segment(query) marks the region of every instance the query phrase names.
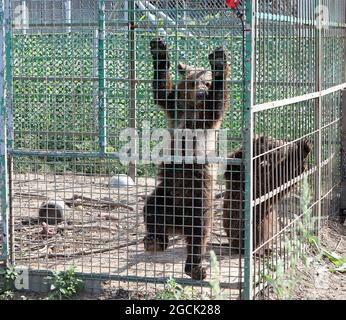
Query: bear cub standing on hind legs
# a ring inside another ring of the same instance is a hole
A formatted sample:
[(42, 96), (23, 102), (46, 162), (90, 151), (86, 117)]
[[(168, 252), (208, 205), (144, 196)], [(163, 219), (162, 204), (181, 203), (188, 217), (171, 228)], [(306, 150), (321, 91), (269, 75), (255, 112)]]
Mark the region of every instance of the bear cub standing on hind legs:
[[(178, 234), (183, 235), (187, 244), (187, 257), (185, 265), (185, 273), (194, 279), (201, 280), (206, 278), (206, 271), (202, 264), (202, 258), (206, 245), (210, 227), (212, 214), (212, 187), (213, 179), (210, 167), (207, 163), (199, 164), (195, 159), (197, 151), (195, 140), (193, 146), (193, 153), (194, 159), (192, 163), (180, 162), (165, 162), (160, 165), (159, 182), (154, 191), (149, 195), (143, 208), (144, 218), (147, 233), (144, 241), (145, 251), (164, 251), (168, 246), (169, 236)], [(227, 81), (229, 70), (226, 53), (223, 48), (218, 48), (208, 56), (211, 67), (211, 71), (201, 68), (195, 68), (179, 63), (179, 72), (183, 78), (174, 89), (171, 77), (169, 56), (166, 44), (161, 38), (155, 38), (150, 43), (154, 69), (153, 90), (154, 100), (165, 112), (168, 119), (169, 127), (173, 129), (203, 129), (219, 129), (229, 103), (229, 96), (227, 88)], [(171, 133), (171, 155), (174, 155), (174, 134)], [(187, 153), (186, 141), (182, 141), (182, 157)]]

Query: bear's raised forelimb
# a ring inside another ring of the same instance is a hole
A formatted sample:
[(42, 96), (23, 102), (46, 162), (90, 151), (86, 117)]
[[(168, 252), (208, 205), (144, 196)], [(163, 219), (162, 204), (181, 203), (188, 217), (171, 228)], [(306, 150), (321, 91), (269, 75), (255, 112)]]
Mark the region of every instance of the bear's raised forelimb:
[(168, 54), (167, 45), (162, 38), (155, 38), (150, 41), (151, 52), (153, 63), (154, 75), (152, 84), (153, 90), (154, 102), (162, 108), (166, 112), (169, 119), (173, 119), (174, 115), (174, 97), (175, 97), (170, 69), (169, 52)]
[[(219, 47), (212, 52), (209, 56), (209, 61), (211, 69), (212, 75), (212, 80), (211, 85), (206, 101), (207, 101), (206, 112), (206, 119), (211, 120), (214, 122), (220, 122), (228, 108), (229, 104), (229, 97), (227, 80), (229, 76), (229, 67), (227, 61), (228, 57), (227, 53), (223, 47)], [(209, 122), (214, 127), (216, 125)]]

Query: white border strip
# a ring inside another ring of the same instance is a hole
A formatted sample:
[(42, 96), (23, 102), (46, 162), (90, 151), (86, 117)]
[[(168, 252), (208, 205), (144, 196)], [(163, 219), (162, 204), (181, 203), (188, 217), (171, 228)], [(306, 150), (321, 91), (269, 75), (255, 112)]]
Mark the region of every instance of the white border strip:
[(317, 92), (291, 98), (261, 104), (255, 105), (252, 108), (252, 112), (254, 113), (271, 109), (284, 106), (291, 105), (297, 103), (314, 99), (328, 95), (335, 92), (340, 91), (346, 88), (346, 83), (344, 83), (337, 86), (332, 87), (328, 89), (322, 90), (321, 92)]

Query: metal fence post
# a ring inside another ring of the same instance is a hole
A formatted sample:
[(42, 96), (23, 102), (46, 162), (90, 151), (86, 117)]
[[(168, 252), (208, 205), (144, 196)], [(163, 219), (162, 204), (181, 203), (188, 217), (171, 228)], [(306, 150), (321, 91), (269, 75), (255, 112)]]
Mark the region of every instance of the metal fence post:
[(26, 0), (23, 0), (22, 3), (22, 10), (23, 18), (22, 16), (23, 21), (23, 25), (22, 30), (23, 34), (24, 34), (28, 33), (26, 32), (28, 21), (27, 22), (28, 16)]
[(14, 228), (13, 205), (12, 199), (13, 181), (12, 177), (13, 167), (13, 163), (12, 158), (13, 152), (13, 95), (12, 50), (12, 35), (11, 0), (5, 0), (5, 45), (6, 49), (5, 53), (6, 65), (5, 79), (6, 87), (5, 85), (6, 93), (6, 100), (5, 104), (7, 116), (7, 169), (8, 181), (7, 179), (8, 187), (8, 219), (9, 241), (9, 260), (12, 265), (15, 259), (14, 240)]
[(106, 46), (105, 48), (106, 33), (105, 0), (99, 0), (99, 13), (98, 18), (99, 22), (98, 41), (98, 72), (99, 88), (98, 92), (99, 98), (98, 102), (99, 110), (99, 147), (101, 153), (105, 153), (107, 144), (107, 118), (106, 95)]
[(72, 29), (71, 27), (72, 23), (72, 5), (71, 0), (67, 0), (65, 3), (65, 18), (67, 26), (66, 31), (67, 33), (71, 33)]
[(341, 147), (342, 152), (341, 156), (342, 164), (341, 169), (342, 173), (341, 198), (341, 202), (340, 206), (342, 214), (346, 217), (346, 89), (342, 91), (342, 132), (341, 139), (342, 149)]
[(2, 242), (1, 261), (7, 261), (8, 257), (9, 250), (8, 245), (9, 240), (8, 225), (8, 196), (7, 173), (7, 123), (6, 118), (7, 116), (5, 100), (5, 68), (6, 64), (5, 55), (5, 17), (4, 15), (5, 1), (1, 1), (0, 6), (0, 20), (1, 24), (0, 35), (0, 106), (0, 184), (1, 196), (0, 200), (1, 210), (1, 236)]
[(244, 272), (244, 285), (243, 298), (248, 300), (253, 298), (253, 261), (252, 257), (253, 245), (253, 217), (252, 212), (253, 190), (252, 186), (253, 182), (252, 174), (253, 170), (253, 142), (253, 116), (252, 107), (254, 104), (254, 89), (255, 49), (255, 0), (246, 0), (245, 36), (245, 58), (244, 91), (244, 112), (243, 135), (244, 153), (245, 189), (244, 202), (245, 200), (245, 241)]
[[(341, 172), (342, 176), (341, 195), (341, 200), (340, 207), (342, 215), (345, 217), (344, 225), (346, 226), (346, 90), (345, 88), (342, 92), (342, 118), (341, 151)], [(345, 41), (344, 42), (344, 61), (346, 61), (346, 30), (345, 28), (344, 37)], [(346, 79), (346, 66), (344, 62), (344, 76), (343, 80), (345, 83)]]
[(92, 97), (94, 113), (95, 122), (94, 125), (94, 129), (95, 133), (99, 132), (99, 120), (100, 120), (98, 116), (99, 112), (99, 108), (98, 103), (99, 103), (98, 90), (99, 90), (98, 85), (98, 46), (99, 34), (98, 29), (95, 29), (93, 33), (93, 39), (92, 60), (92, 70), (93, 80)]
[[(129, 128), (136, 128), (136, 111), (137, 107), (136, 84), (136, 42), (135, 19), (135, 0), (129, 0), (128, 3), (128, 19), (129, 17), (128, 26), (128, 33), (129, 55), (129, 111), (130, 109), (129, 118)], [(136, 164), (133, 162), (129, 162), (128, 175), (135, 181), (136, 173)]]
[[(317, 227), (317, 234), (320, 235), (321, 221), (322, 218), (321, 213), (321, 162), (322, 150), (321, 146), (322, 142), (322, 98), (320, 95), (316, 100), (316, 114), (317, 138), (316, 159), (317, 163), (316, 166), (317, 170), (316, 172), (317, 200), (317, 214), (318, 218)], [(316, 25), (316, 63), (317, 67), (316, 74), (316, 91), (321, 93), (322, 89), (322, 20), (317, 18)], [(321, 8), (321, 0), (317, 0), (318, 8)]]

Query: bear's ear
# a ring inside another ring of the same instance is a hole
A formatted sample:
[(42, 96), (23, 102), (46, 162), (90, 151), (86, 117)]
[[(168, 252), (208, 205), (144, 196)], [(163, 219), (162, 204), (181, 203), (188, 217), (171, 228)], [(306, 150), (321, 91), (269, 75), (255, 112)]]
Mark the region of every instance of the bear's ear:
[(179, 63), (178, 66), (178, 71), (180, 75), (180, 76), (185, 77), (194, 69), (190, 66), (182, 63)]

